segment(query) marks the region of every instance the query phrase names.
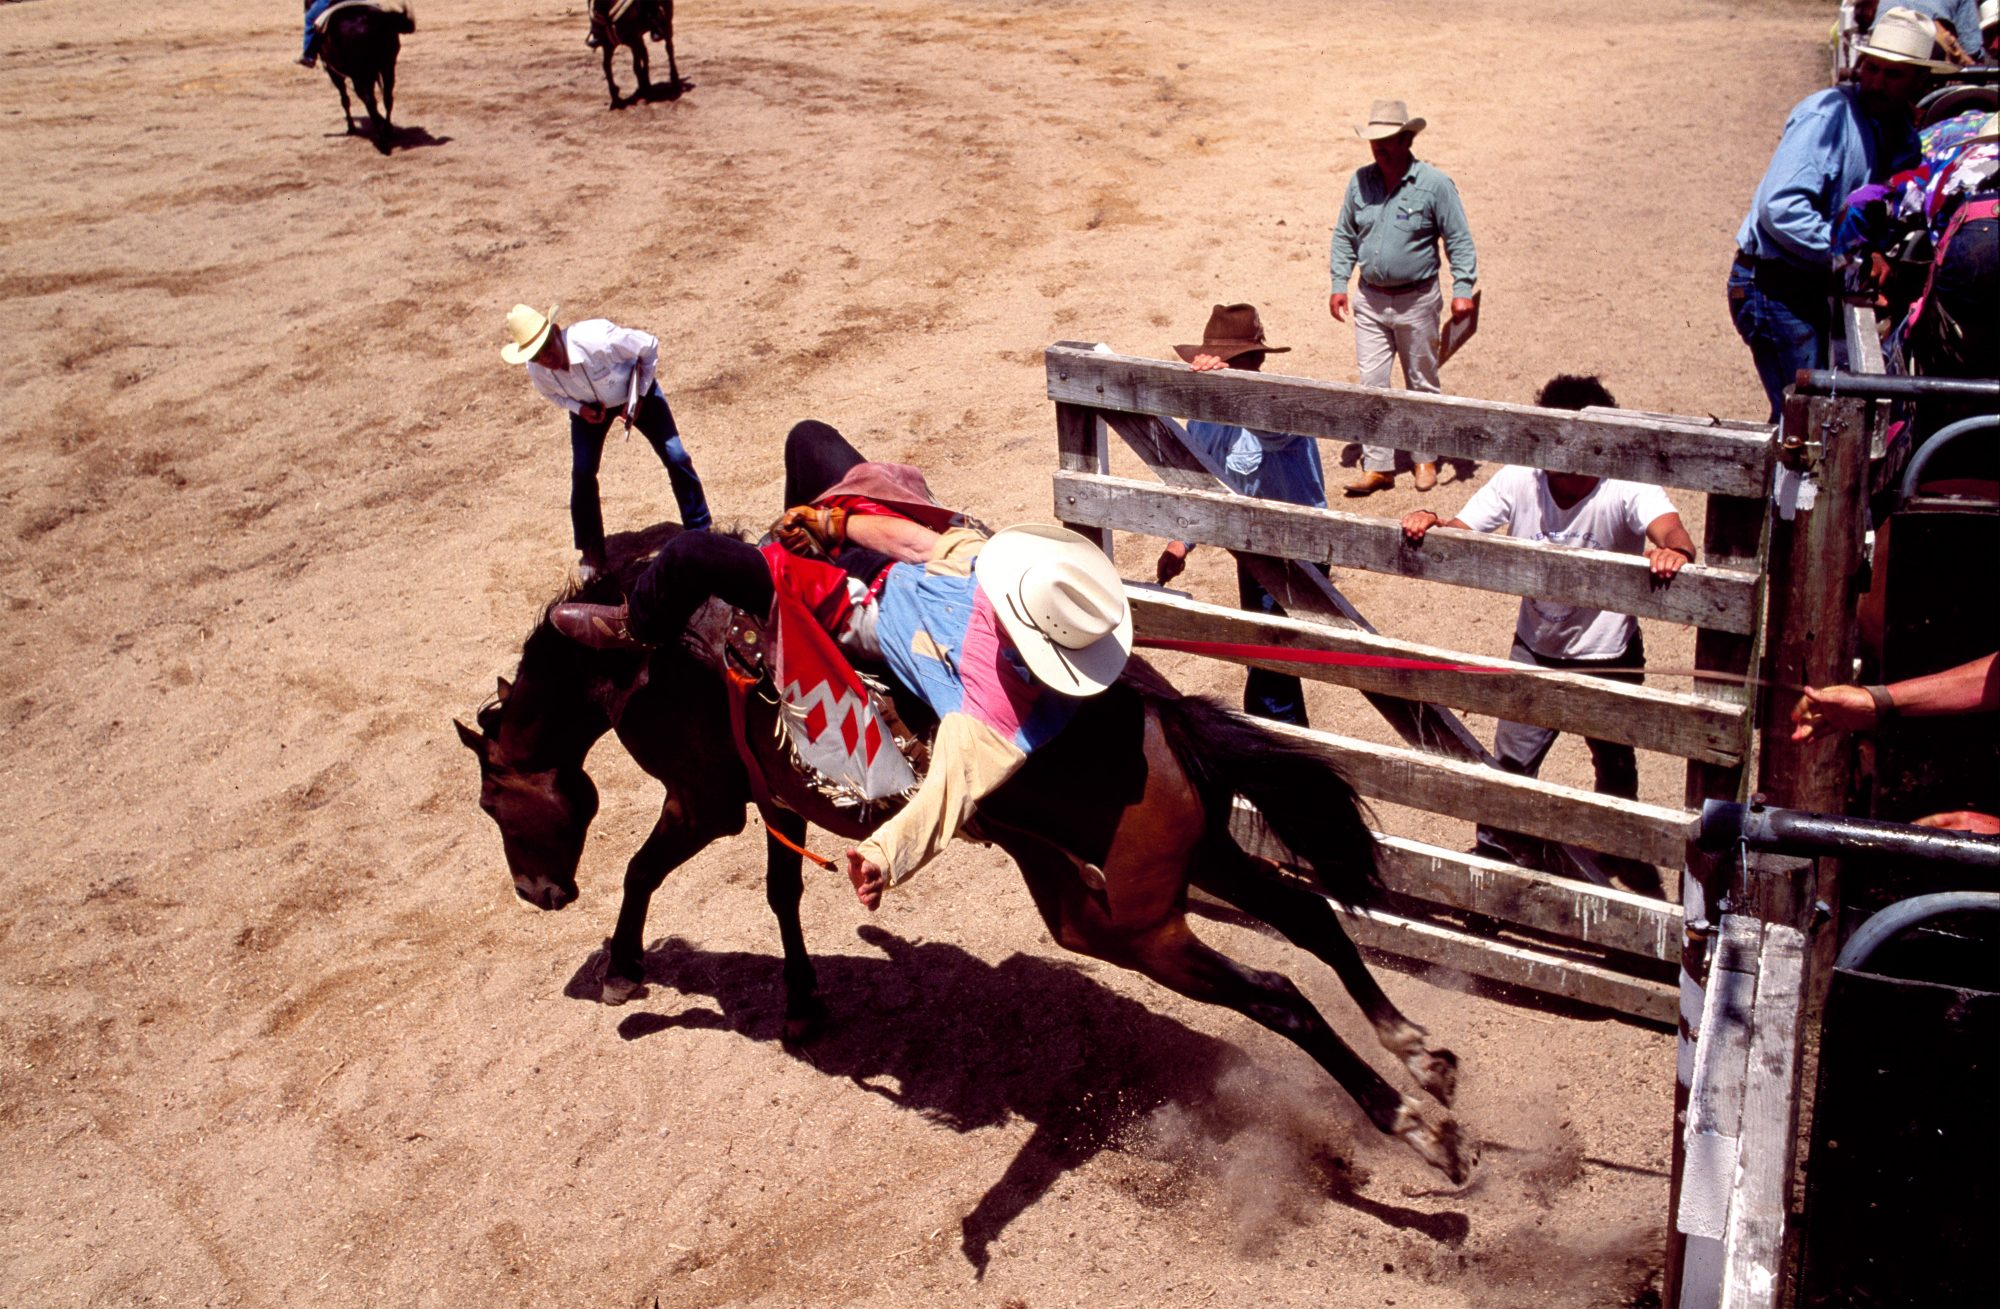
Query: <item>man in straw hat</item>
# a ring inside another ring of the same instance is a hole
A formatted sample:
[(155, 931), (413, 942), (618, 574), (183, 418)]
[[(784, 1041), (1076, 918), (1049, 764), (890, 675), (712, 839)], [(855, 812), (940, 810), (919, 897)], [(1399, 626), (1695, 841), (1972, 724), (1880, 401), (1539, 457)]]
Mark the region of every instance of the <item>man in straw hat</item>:
[[(1193, 421), (1186, 424), (1187, 440), (1211, 471), (1238, 494), (1325, 509), (1324, 479), (1317, 441), (1309, 437), (1261, 431), (1231, 424)], [(1214, 305), (1200, 343), (1173, 347), (1194, 371), (1261, 370), (1266, 354), (1288, 352), (1289, 348), (1268, 346), (1258, 310), (1250, 304)], [(1295, 676), (1252, 667), (1247, 673), (1243, 697), (1244, 710), (1258, 717), (1308, 726), (1302, 682)], [(1282, 614), (1282, 608), (1239, 560), (1237, 571), (1240, 605), (1248, 610)], [(1173, 540), (1163, 550), (1156, 564), (1156, 579), (1165, 586), (1183, 571), (1193, 543)]]
[(1024, 523), (985, 538), (970, 528), (954, 528), (938, 535), (925, 564), (895, 562), (871, 588), (831, 564), (792, 555), (775, 542), (760, 549), (720, 534), (687, 532), (670, 540), (632, 587), (625, 606), (565, 603), (550, 611), (557, 630), (587, 645), (658, 644), (678, 638), (690, 617), (712, 596), (768, 622), (785, 613), (806, 614), (851, 654), (881, 661), (940, 718), (928, 771), (902, 811), (847, 854), (849, 876), (864, 907), (876, 909), (886, 888), (899, 884), (932, 858), (972, 815), (976, 802), (1008, 780), (1032, 751), (1057, 737), (1082, 700), (1115, 683), (1131, 653), (1132, 623), (1121, 580), (1109, 560), (1085, 538), (1060, 526)]
[[(1477, 273), (1475, 247), (1457, 190), (1450, 177), (1413, 155), (1413, 138), (1427, 126), (1425, 118), (1411, 117), (1403, 101), (1377, 100), (1355, 132), (1369, 142), (1375, 162), (1356, 171), (1348, 186), (1331, 238), (1329, 311), (1336, 321), (1344, 321), (1352, 307), (1357, 360), (1362, 385), (1388, 387), (1393, 360), (1400, 360), (1408, 389), (1437, 394), (1441, 296), (1439, 246), (1442, 241), (1452, 276), (1451, 319), (1472, 315)], [(1345, 488), (1348, 496), (1364, 496), (1393, 487), (1396, 450), (1363, 444), (1361, 476)], [(1413, 452), (1415, 489), (1426, 493), (1437, 483), (1434, 455)], [(1350, 299), (1349, 284), (1358, 263), (1360, 275)]]
[(505, 317), (509, 341), (500, 351), (508, 364), (525, 365), (532, 385), (540, 394), (569, 413), (572, 451), (571, 516), (575, 543), (586, 580), (604, 569), (604, 533), (597, 480), (604, 443), (613, 418), (622, 418), (628, 428), (637, 427), (666, 468), (684, 527), (705, 530), (712, 522), (702, 486), (657, 379), (658, 339), (646, 333), (618, 326), (605, 319), (588, 319), (565, 327), (556, 320), (556, 306), (545, 314), (519, 303)]
[(1909, 114), (1934, 73), (1950, 67), (1937, 56), (1935, 23), (1910, 8), (1883, 9), (1858, 51), (1857, 81), (1814, 93), (1791, 110), (1780, 141), (1737, 235), (1737, 253), (1726, 283), (1731, 320), (1750, 349), (1769, 404), (1769, 421), (1778, 421), (1784, 391), (1798, 370), (1827, 366), (1832, 323), (1829, 299), (1840, 291), (1834, 272), (1834, 228), (1849, 194), (1866, 183), (1882, 180), (1915, 160), (1918, 145)]

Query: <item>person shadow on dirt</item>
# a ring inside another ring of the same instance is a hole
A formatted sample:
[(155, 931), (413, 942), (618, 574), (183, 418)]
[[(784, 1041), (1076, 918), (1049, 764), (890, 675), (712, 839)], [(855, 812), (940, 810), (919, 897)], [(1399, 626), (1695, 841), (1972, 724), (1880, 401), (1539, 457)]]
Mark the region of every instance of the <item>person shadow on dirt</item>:
[[(1155, 1161), (1135, 1164), (1133, 1191), (1143, 1202), (1165, 1208), (1185, 1191), (1191, 1151), (1151, 1139), (1147, 1123), (1157, 1109), (1174, 1105), (1179, 1120), (1203, 1145), (1226, 1142), (1263, 1118), (1258, 1105), (1217, 1091), (1226, 1073), (1249, 1062), (1237, 1048), (1146, 1009), (1089, 976), (1098, 965), (1013, 954), (993, 966), (951, 943), (914, 943), (874, 925), (862, 925), (856, 935), (882, 955), (815, 955), (822, 993), (836, 1016), (817, 1039), (801, 1047), (783, 1044), (782, 960), (766, 954), (699, 950), (677, 937), (655, 942), (644, 956), (645, 982), (716, 1001), (718, 1009), (631, 1013), (617, 1029), (628, 1042), (675, 1028), (720, 1030), (779, 1045), (800, 1061), (960, 1133), (1001, 1126), (1017, 1116), (1035, 1124), (1029, 1139), (961, 1223), (961, 1249), (978, 1277), (984, 1277), (992, 1244), (1012, 1221), (1042, 1199), (1062, 1176), (1108, 1149)], [(1361, 1196), (1368, 1170), (1335, 1155), (1320, 1119), (1296, 1141), (1307, 1191), (1456, 1248), (1471, 1226), (1462, 1212), (1429, 1213)], [(564, 990), (574, 998), (593, 999), (598, 955), (591, 956)], [(1313, 1100), (1314, 1114), (1342, 1114), (1345, 1102), (1332, 1088)], [(1374, 1134), (1355, 1113), (1345, 1124), (1356, 1139)]]

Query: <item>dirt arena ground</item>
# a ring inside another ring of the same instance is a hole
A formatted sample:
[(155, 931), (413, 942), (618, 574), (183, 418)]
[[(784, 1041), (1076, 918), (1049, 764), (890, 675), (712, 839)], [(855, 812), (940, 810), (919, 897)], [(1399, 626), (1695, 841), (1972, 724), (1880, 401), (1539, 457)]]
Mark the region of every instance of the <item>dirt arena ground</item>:
[[(805, 918), (836, 1020), (820, 1043), (788, 1051), (756, 829), (693, 860), (655, 903), (651, 993), (621, 1010), (565, 994), (609, 931), (620, 869), (657, 810), (658, 792), (611, 746), (592, 760), (604, 798), (574, 908), (542, 915), (515, 901), (451, 718), (471, 716), (569, 566), (564, 424), (495, 353), (507, 305), (552, 300), (659, 332), (670, 396), (721, 519), (760, 526), (778, 510), (780, 434), (798, 417), (826, 417), (878, 456), (922, 463), (942, 497), (998, 523), (1048, 515), (1054, 444), (1040, 351), (1061, 338), (1165, 357), (1221, 301), (1258, 301), (1287, 373), (1352, 380), (1352, 336), (1326, 316), (1326, 242), (1371, 97), (1402, 96), (1432, 123), (1419, 148), (1458, 180), (1478, 238), (1485, 321), (1444, 382), (1455, 393), (1523, 401), (1553, 371), (1597, 370), (1630, 408), (1758, 418), (1763, 402), (1721, 296), (1732, 233), (1789, 105), (1822, 81), (1829, 4), (1391, 3), (759, 3), (688, 0), (678, 18), (686, 99), (610, 113), (576, 0), (424, 0), (402, 58), (394, 156), (346, 138), (326, 79), (297, 69), (293, 4), (28, 0), (0, 5), (0, 298), (5, 301), (0, 812), (0, 1304), (230, 1306), (1627, 1306), (1656, 1302), (1666, 1203), (1671, 1035), (1477, 1000), (1447, 978), (1383, 971), (1393, 996), (1464, 1058), (1463, 1122), (1489, 1144), (1479, 1181), (1452, 1194), (1277, 1037), (1055, 949), (1008, 867), (961, 846), (869, 918), (833, 880), (810, 887)], [(1349, 594), (1390, 634), (1503, 652), (1513, 603), (1342, 573)], [(1269, 940), (1213, 923), (1202, 930), (1245, 962), (1290, 972), (1361, 1049), (1366, 1032), (1328, 973)], [(615, 528), (672, 513), (666, 479), (641, 442), (609, 447), (605, 513)], [(1315, 721), (1384, 740), (1359, 699), (1316, 690)], [(1205, 599), (1231, 595), (1226, 559), (1205, 551), (1186, 580)], [(1452, 510), (1490, 469), (1456, 468), (1424, 503)], [(1385, 809), (1395, 828), (1462, 845), (1465, 827)], [(1236, 674), (1181, 664), (1184, 682), (1233, 696)], [(1647, 759), (1647, 797), (1677, 798), (1678, 768)], [(1582, 784), (1588, 758), (1565, 740), (1549, 775)], [(1147, 576), (1158, 542), (1120, 542), (1127, 575)], [(1648, 630), (1659, 663), (1687, 650), (1685, 633)], [(1420, 502), (1403, 488), (1365, 508), (1396, 515)]]

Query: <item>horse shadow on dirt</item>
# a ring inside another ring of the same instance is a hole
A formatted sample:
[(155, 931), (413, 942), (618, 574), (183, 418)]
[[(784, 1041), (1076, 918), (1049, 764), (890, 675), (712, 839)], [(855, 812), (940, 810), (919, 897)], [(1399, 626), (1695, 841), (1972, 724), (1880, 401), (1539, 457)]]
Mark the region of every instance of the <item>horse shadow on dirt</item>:
[[(448, 145), (455, 139), (449, 136), (435, 136), (421, 126), (393, 125), (390, 134), (390, 151), (413, 149)], [(329, 139), (342, 139), (352, 135), (368, 141), (368, 133), (364, 130), (354, 133), (342, 132), (328, 132), (323, 135)]]
[[(881, 955), (815, 955), (821, 991), (835, 1017), (810, 1044), (784, 1045), (782, 960), (765, 954), (701, 951), (676, 937), (658, 942), (644, 956), (646, 983), (715, 1001), (717, 1007), (630, 1014), (617, 1028), (630, 1041), (678, 1028), (721, 1030), (780, 1046), (800, 1061), (960, 1133), (1000, 1126), (1017, 1116), (1035, 1125), (1019, 1152), (961, 1223), (961, 1249), (977, 1276), (984, 1276), (992, 1244), (1012, 1221), (1040, 1201), (1063, 1176), (1106, 1150), (1146, 1152), (1147, 1122), (1156, 1111), (1172, 1106), (1204, 1142), (1224, 1144), (1258, 1122), (1257, 1106), (1217, 1092), (1220, 1078), (1248, 1062), (1237, 1048), (1152, 1012), (1094, 980), (1082, 965), (1015, 954), (992, 966), (953, 944), (909, 941), (871, 924), (857, 934)], [(1299, 1150), (1312, 1156), (1302, 1178), (1308, 1192), (1453, 1248), (1463, 1243), (1471, 1224), (1462, 1212), (1430, 1213), (1373, 1200), (1358, 1193), (1367, 1172), (1334, 1155), (1327, 1143), (1301, 1140)], [(604, 960), (601, 950), (582, 966), (564, 993), (595, 1000)], [(1345, 1112), (1341, 1091), (1327, 1080), (1313, 1116)], [(1158, 1208), (1175, 1198), (1151, 1196), (1142, 1185), (1137, 1198)], [(1373, 1132), (1357, 1112), (1341, 1121)]]

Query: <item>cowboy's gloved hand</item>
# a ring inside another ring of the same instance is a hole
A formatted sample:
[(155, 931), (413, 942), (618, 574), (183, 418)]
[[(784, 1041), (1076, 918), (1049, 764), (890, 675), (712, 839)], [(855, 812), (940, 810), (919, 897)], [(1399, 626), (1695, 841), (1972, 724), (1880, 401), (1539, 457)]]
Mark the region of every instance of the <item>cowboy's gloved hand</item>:
[(789, 508), (773, 527), (772, 534), (788, 551), (808, 557), (829, 557), (845, 544), (847, 511), (844, 507), (807, 505)]

